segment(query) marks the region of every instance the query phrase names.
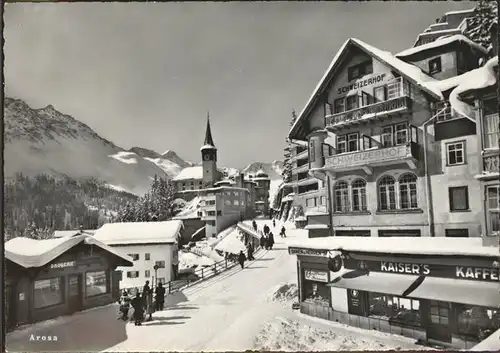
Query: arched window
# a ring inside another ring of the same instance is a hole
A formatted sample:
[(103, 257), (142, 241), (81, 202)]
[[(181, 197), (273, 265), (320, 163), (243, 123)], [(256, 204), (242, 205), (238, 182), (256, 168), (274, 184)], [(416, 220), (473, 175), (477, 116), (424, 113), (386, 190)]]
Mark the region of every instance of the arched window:
[(349, 209), (349, 198), (348, 185), (345, 181), (341, 181), (336, 184), (334, 189), (335, 197), (335, 211), (338, 212), (347, 212)]
[(366, 182), (362, 179), (356, 179), (352, 184), (352, 210), (355, 211), (366, 211), (367, 209), (366, 194)]
[(413, 209), (418, 207), (417, 200), (417, 178), (414, 174), (410, 173), (405, 173), (407, 174), (402, 175), (399, 180), (400, 206), (401, 209)]
[(379, 210), (392, 210), (396, 209), (396, 201), (395, 184), (395, 179), (389, 176), (383, 176), (379, 182), (378, 188), (379, 202)]

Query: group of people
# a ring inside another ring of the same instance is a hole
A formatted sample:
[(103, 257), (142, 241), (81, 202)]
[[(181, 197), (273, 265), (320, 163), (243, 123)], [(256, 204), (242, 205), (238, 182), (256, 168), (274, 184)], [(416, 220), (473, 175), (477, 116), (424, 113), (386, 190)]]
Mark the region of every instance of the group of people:
[(263, 235), (260, 240), (260, 246), (266, 249), (267, 250), (272, 250), (272, 248), (274, 244), (274, 236), (272, 232), (271, 232), (269, 227), (266, 223), (263, 228)]
[(149, 281), (146, 281), (141, 295), (137, 289), (133, 298), (129, 295), (128, 291), (124, 290), (120, 299), (119, 300), (121, 316), (118, 318), (128, 322), (128, 315), (131, 306), (133, 310), (132, 318), (136, 326), (140, 326), (143, 321), (152, 321), (152, 314), (155, 310), (159, 311), (163, 309), (165, 297), (165, 289), (160, 281), (154, 292), (155, 296), (155, 305), (153, 305), (153, 291), (149, 285)]

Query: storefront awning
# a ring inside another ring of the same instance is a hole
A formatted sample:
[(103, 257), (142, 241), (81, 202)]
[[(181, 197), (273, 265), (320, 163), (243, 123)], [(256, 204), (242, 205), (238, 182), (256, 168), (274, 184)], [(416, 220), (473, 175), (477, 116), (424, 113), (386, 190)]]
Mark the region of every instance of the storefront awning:
[(356, 270), (343, 270), (336, 278), (327, 284), (327, 286), (361, 290), (366, 291), (402, 296), (407, 290), (418, 278), (418, 276), (411, 275), (389, 274), (385, 273), (371, 272), (367, 274), (362, 274)]
[(486, 282), (466, 280), (431, 277), (426, 277), (422, 283), (415, 289), (408, 294), (408, 297), (413, 298), (435, 300), (489, 307), (500, 307), (500, 283), (496, 282)]

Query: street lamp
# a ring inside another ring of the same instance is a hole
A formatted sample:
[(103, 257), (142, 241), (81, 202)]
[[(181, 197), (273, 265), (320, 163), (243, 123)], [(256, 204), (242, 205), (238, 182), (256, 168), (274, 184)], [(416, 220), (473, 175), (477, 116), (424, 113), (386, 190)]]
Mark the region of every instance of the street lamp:
[(159, 269), (158, 265), (154, 265), (153, 270), (154, 268), (155, 274), (155, 287), (157, 287), (157, 282), (158, 280), (157, 273), (158, 267)]

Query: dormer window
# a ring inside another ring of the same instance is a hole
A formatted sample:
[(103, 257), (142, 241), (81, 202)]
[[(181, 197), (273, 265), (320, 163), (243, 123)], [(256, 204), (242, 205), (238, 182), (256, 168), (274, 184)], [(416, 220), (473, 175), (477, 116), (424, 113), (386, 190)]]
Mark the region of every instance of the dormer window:
[(429, 74), (432, 75), (441, 72), (441, 57), (439, 57), (429, 60)]

